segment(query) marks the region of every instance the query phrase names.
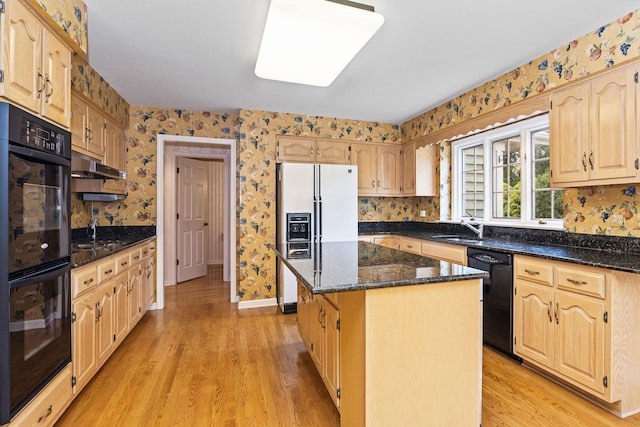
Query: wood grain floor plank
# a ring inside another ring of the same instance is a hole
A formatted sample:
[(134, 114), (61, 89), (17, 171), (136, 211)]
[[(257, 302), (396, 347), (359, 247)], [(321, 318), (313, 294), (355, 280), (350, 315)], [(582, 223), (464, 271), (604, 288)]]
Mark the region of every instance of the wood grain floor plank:
[[(229, 286), (221, 281), (222, 273), (220, 267), (213, 267), (205, 277), (165, 289), (166, 309), (147, 313), (114, 354), (77, 398), (56, 425), (60, 427), (143, 426), (281, 427), (298, 426), (336, 427), (340, 425), (339, 416), (298, 334), (294, 315), (283, 315), (274, 307), (239, 311), (236, 304), (228, 304)], [(530, 426), (576, 427), (623, 426), (640, 427), (640, 415), (621, 420), (570, 392), (497, 353), (485, 348), (483, 354), (483, 426), (517, 427)]]

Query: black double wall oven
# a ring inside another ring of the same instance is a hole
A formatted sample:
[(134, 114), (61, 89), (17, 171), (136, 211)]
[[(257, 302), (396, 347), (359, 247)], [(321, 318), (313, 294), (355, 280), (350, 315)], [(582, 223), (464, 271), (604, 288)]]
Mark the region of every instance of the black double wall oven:
[(0, 226), (5, 228), (0, 236), (0, 425), (6, 423), (61, 371), (71, 359), (70, 253), (71, 137), (70, 133), (13, 106), (0, 102)]

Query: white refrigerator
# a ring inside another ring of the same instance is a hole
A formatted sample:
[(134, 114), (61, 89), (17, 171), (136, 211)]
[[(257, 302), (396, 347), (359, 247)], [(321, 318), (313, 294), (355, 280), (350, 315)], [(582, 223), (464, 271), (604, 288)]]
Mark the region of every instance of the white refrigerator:
[[(346, 241), (356, 241), (358, 232), (357, 179), (357, 165), (341, 165), (282, 163), (277, 166), (277, 244), (287, 244), (287, 213), (311, 213), (311, 243)], [(282, 261), (278, 262), (277, 292), (278, 304), (284, 313), (295, 312), (297, 297), (297, 280)]]

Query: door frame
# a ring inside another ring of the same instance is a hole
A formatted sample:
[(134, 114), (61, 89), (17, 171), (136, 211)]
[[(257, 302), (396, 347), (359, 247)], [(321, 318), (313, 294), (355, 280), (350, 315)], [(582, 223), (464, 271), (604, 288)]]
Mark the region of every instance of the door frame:
[(226, 197), (228, 205), (225, 211), (224, 258), (224, 275), (223, 280), (230, 282), (230, 303), (238, 302), (236, 275), (236, 203), (236, 139), (230, 139), (198, 137), (157, 134), (157, 186), (159, 190), (157, 194), (157, 223), (156, 232), (158, 240), (157, 257), (163, 268), (157, 268), (156, 283), (156, 308), (160, 309), (164, 307), (164, 286), (175, 284), (175, 246), (167, 243), (176, 241), (176, 229), (174, 221), (165, 221), (165, 218), (175, 218), (175, 199), (176, 191), (175, 172), (171, 174), (167, 173), (166, 168), (175, 171), (176, 157), (183, 156), (206, 159), (220, 159), (224, 160)]

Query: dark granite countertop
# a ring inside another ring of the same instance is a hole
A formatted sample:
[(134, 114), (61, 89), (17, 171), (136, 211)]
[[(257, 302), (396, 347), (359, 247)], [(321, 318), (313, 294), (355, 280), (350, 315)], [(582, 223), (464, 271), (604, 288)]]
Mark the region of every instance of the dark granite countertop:
[(350, 241), (352, 242), (338, 242), (311, 244), (310, 256), (306, 258), (287, 258), (287, 245), (277, 245), (276, 253), (309, 290), (316, 294), (362, 290), (473, 279), (488, 278), (488, 273), (480, 270), (364, 242)]
[(97, 247), (79, 249), (78, 247), (84, 244), (91, 243), (85, 229), (76, 229), (72, 230), (72, 253), (71, 257), (72, 269), (98, 260), (120, 252), (140, 243), (150, 240), (156, 237), (155, 227), (143, 226), (115, 226), (113, 227), (99, 227), (96, 236)]
[(526, 255), (548, 259), (633, 273), (640, 273), (640, 254), (632, 252), (623, 252), (611, 250), (595, 245), (595, 248), (570, 246), (558, 244), (548, 244), (517, 239), (512, 236), (506, 236), (492, 235), (481, 240), (474, 240), (474, 236), (466, 234), (461, 234), (459, 239), (453, 238), (444, 238), (440, 236), (452, 236), (456, 234), (431, 231), (397, 230), (386, 232), (361, 232), (361, 234), (392, 234), (426, 240), (489, 250), (506, 253)]

